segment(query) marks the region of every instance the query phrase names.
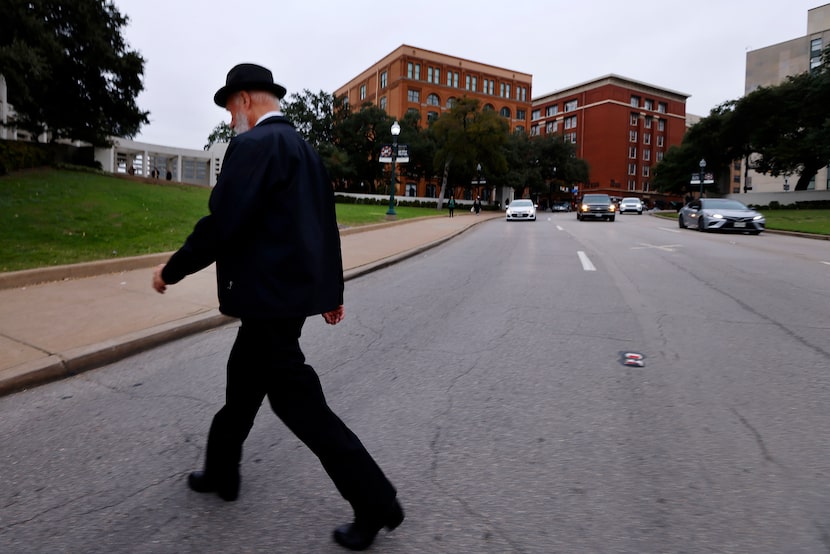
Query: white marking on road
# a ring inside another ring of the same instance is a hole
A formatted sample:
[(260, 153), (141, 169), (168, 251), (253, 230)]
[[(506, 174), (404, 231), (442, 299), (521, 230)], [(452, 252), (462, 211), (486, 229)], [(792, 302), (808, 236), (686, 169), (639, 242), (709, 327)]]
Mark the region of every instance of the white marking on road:
[(556, 226), (557, 230), (562, 231), (565, 229), (562, 226), (558, 225)]
[(632, 249), (647, 249), (651, 248), (658, 249), (670, 252), (674, 252), (674, 249), (683, 246), (679, 244), (663, 245), (653, 245), (646, 243), (639, 243), (641, 246), (632, 247)]
[(683, 232), (678, 228), (671, 228), (659, 227), (660, 230), (662, 230), (674, 233), (678, 233)]
[(578, 251), (577, 253), (581, 263), (584, 271), (596, 271), (595, 267), (587, 256), (583, 251)]
[(826, 261), (821, 261), (820, 263), (827, 265), (830, 265), (830, 262)]

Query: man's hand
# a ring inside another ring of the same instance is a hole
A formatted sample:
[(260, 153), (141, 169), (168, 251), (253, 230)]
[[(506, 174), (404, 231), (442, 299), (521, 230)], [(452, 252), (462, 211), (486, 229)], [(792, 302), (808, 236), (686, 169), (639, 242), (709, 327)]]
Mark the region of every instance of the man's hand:
[(322, 315), (327, 324), (334, 325), (343, 320), (345, 312), (344, 311), (344, 306), (341, 305), (336, 309), (322, 314)]
[(166, 291), (167, 285), (164, 281), (161, 274), (165, 264), (159, 264), (154, 270), (152, 284), (153, 288), (162, 295)]

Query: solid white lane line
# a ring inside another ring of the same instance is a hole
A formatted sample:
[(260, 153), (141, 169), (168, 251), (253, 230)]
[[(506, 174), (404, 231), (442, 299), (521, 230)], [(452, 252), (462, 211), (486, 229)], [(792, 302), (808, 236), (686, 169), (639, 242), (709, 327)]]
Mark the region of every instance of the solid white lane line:
[(581, 263), (584, 271), (596, 271), (596, 269), (586, 254), (582, 251), (578, 251), (577, 253)]

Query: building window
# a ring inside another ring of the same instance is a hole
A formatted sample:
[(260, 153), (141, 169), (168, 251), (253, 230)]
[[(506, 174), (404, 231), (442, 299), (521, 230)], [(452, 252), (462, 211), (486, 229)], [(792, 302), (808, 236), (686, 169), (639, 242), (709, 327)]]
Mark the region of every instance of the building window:
[(632, 163), (631, 163), (629, 164), (628, 165), (628, 175), (631, 176), (636, 176), (637, 172), (637, 168), (636, 164)]
[(573, 144), (577, 144), (577, 136), (576, 132), (572, 132), (564, 135), (564, 140), (565, 142), (569, 142)]
[(643, 140), (644, 144), (649, 145), (651, 144), (651, 134), (645, 133), (644, 132)]
[(456, 103), (456, 98), (452, 97), (451, 97), (447, 99), (446, 108), (449, 109), (450, 109), (454, 107)]
[(521, 101), (523, 102), (527, 100), (527, 88), (525, 87), (517, 87), (516, 90), (516, 100)]
[(522, 109), (517, 109), (516, 114), (516, 119), (519, 120), (526, 120), (526, 111)]
[(380, 98), (379, 105), (380, 109), (384, 110), (384, 112), (387, 108), (387, 99), (385, 96)]
[[(521, 125), (517, 125), (519, 126), (516, 126), (515, 131), (517, 133), (525, 133), (525, 127)], [(828, 187), (829, 188), (830, 190), (830, 187)]]
[(640, 98), (641, 97), (632, 95), (630, 98), (630, 105), (633, 107), (639, 107), (640, 105)]
[(629, 159), (636, 159), (637, 153), (637, 148), (634, 146), (630, 146), (629, 149), (629, 156), (628, 154)]
[(469, 75), (467, 75), (465, 79), (465, 88), (468, 90), (472, 89), (471, 88), (471, 83), (472, 77)]
[(540, 113), (541, 113), (539, 109), (533, 109), (531, 113), (531, 118), (532, 120), (536, 120), (540, 119)]
[(509, 108), (507, 107), (503, 107), (500, 111), (499, 113), (501, 116), (509, 119), (511, 116), (511, 112)]
[(643, 161), (651, 161), (651, 150), (649, 149), (644, 149), (643, 152)]
[(661, 148), (664, 146), (664, 138), (662, 135), (658, 135), (657, 140), (657, 146)]
[(566, 102), (564, 106), (564, 111), (567, 112), (574, 111), (577, 109), (578, 105), (578, 101), (576, 100), (573, 100)]
[(438, 68), (428, 67), (427, 74), (427, 81), (430, 83), (440, 84), (440, 69)]
[(656, 161), (659, 162), (663, 161), (663, 154), (665, 154), (661, 151), (658, 151), (656, 157), (657, 155), (657, 157)]
[(407, 65), (407, 75), (409, 79), (420, 80), (420, 64), (417, 64), (410, 62)]
[(553, 122), (548, 122), (546, 126), (546, 133), (549, 134), (558, 132), (559, 128), (559, 122), (557, 121), (551, 121)]
[(646, 110), (651, 111), (653, 111), (654, 101), (646, 98), (644, 106)]
[(420, 91), (411, 89), (409, 89), (408, 92), (408, 101), (411, 102), (416, 103), (420, 102)]
[(500, 86), (500, 96), (504, 98), (509, 98), (511, 89), (510, 84), (505, 83), (501, 83)]
[(636, 181), (631, 179), (629, 179), (628, 182), (628, 190), (631, 191), (635, 191), (636, 189)]
[(406, 196), (413, 197), (417, 196), (417, 184), (411, 182), (406, 184)]
[(433, 198), (437, 197), (436, 196), (437, 190), (437, 186), (434, 184), (427, 184), (426, 189), (426, 197)]
[(489, 103), (484, 105), (483, 110), (492, 111), (496, 110), (495, 109), (493, 105)]
[(667, 113), (667, 104), (664, 102), (658, 102), (658, 113)]
[(650, 167), (646, 165), (645, 164), (642, 168), (642, 176), (645, 177), (649, 177), (650, 173)]
[(427, 105), (436, 106), (440, 106), (440, 100), (437, 94), (432, 93), (427, 96), (427, 97), (426, 101)]
[(551, 105), (553, 106), (548, 106), (546, 109), (546, 116), (550, 117), (551, 116), (557, 115), (559, 113), (558, 109), (558, 105)]
[(810, 69), (811, 71), (815, 70), (821, 66), (822, 44), (822, 38), (811, 39), (810, 48)]
[(407, 109), (407, 113), (415, 115), (420, 116), (420, 113), (418, 109), (410, 107), (410, 108)]
[(577, 118), (576, 116), (572, 116), (564, 119), (564, 127), (566, 130), (576, 128), (577, 124)]
[(539, 126), (537, 125), (532, 125), (531, 128), (530, 135), (533, 136), (537, 136), (540, 134), (539, 131)]
[(638, 114), (632, 112), (630, 115), (630, 125), (633, 126), (637, 126), (639, 118), (638, 119)]
[(630, 131), (629, 141), (632, 142), (637, 142), (637, 138), (638, 134), (637, 131), (633, 130)]
[(432, 111), (428, 111), (427, 116), (427, 120), (428, 122), (432, 122), (438, 119), (439, 115), (438, 112)]
[(380, 73), (380, 87), (382, 88), (386, 88), (387, 86), (387, 73), (388, 72), (384, 71)]
[(478, 88), (477, 83), (477, 78), (478, 77), (474, 76), (472, 78), (472, 85), (471, 90), (473, 91), (477, 91)]
[(366, 96), (366, 86), (367, 85), (363, 84), (359, 87), (359, 99), (361, 100), (365, 100)]
[(645, 127), (646, 129), (650, 129), (652, 128), (653, 120), (651, 117), (646, 117), (645, 120)]

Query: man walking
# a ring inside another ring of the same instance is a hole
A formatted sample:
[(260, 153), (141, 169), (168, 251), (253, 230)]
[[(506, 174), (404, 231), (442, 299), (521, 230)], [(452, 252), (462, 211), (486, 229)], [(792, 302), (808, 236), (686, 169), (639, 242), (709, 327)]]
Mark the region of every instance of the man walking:
[(331, 182), (315, 150), (303, 140), (278, 109), (287, 89), (274, 82), (271, 71), (255, 64), (239, 64), (229, 71), (225, 84), (214, 96), (215, 103), (231, 112), (231, 126), (237, 134), (228, 147), (218, 181), (209, 200), (209, 215), (199, 220), (182, 247), (154, 271), (153, 287), (162, 294), (168, 286), (216, 261), (217, 281), (220, 312), (242, 320), (227, 363), (226, 403), (213, 418), (209, 433), (204, 468), (189, 475), (188, 486), (199, 493), (215, 492), (226, 501), (236, 500), (239, 491), (241, 451), (262, 401), (267, 396), (274, 413), (316, 454), (337, 488), (354, 509), (354, 522), (334, 529), (334, 540), (353, 551), (368, 548), (381, 528), (395, 529), (405, 518), (394, 488), (359, 440), (327, 405), (317, 374), (306, 362), (298, 342), (306, 316), (320, 314), (332, 326), (343, 320), (343, 269)]

